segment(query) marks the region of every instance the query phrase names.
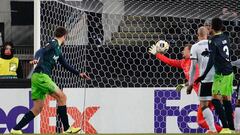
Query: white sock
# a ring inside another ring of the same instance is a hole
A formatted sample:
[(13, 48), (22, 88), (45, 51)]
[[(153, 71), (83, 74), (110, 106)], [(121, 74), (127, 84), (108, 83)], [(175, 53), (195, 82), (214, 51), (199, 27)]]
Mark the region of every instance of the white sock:
[(214, 132), (216, 132), (216, 129), (214, 123), (214, 117), (212, 111), (208, 108), (207, 108), (202, 111), (202, 112), (205, 119), (209, 127), (209, 131), (210, 130)]
[(235, 110), (235, 114), (234, 121), (235, 129), (238, 129), (239, 131), (240, 127), (240, 107), (236, 107)]

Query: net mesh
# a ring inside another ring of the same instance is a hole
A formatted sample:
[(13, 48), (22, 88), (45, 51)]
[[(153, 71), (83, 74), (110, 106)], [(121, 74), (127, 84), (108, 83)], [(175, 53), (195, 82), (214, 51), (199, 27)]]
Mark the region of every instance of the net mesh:
[[(69, 33), (66, 45), (62, 48), (64, 56), (73, 67), (89, 74), (92, 80), (84, 81), (58, 66), (54, 71), (53, 77), (59, 86), (64, 87), (82, 87), (86, 88), (93, 87), (98, 87), (102, 88), (111, 87), (173, 87), (186, 81), (182, 70), (169, 66), (158, 60), (147, 52), (149, 47), (160, 39), (165, 40), (170, 43), (170, 48), (165, 56), (175, 59), (182, 59), (181, 51), (186, 43), (195, 43), (197, 40), (196, 32), (198, 27), (202, 26), (206, 19), (210, 19), (214, 17), (219, 17), (223, 19), (225, 32), (230, 37), (232, 50), (231, 51), (231, 60), (235, 60), (239, 58), (240, 50), (239, 46), (240, 40), (240, 16), (240, 2), (235, 0), (207, 1), (192, 0), (188, 1), (172, 0), (78, 0), (74, 1), (68, 0), (41, 1), (41, 45), (45, 44), (53, 37), (53, 33), (57, 26), (62, 26), (66, 27)], [(235, 68), (236, 78), (239, 79), (239, 71)], [(190, 132), (190, 130), (184, 130), (184, 132)]]
[[(88, 72), (93, 79), (86, 82), (86, 87), (171, 87), (176, 85), (185, 81), (183, 73), (178, 69), (166, 65), (147, 53), (148, 48), (157, 41), (161, 39), (170, 42), (170, 49), (166, 55), (173, 59), (181, 59), (181, 51), (186, 43), (193, 43), (197, 41), (196, 31), (199, 26), (202, 26), (206, 19), (214, 17), (221, 17), (225, 20), (224, 22), (226, 33), (230, 36), (232, 48), (232, 60), (236, 60), (239, 53), (238, 47), (239, 41), (239, 6), (238, 1), (168, 1), (160, 0), (138, 1), (134, 0), (116, 1), (101, 1), (97, 0), (89, 1), (85, 0), (77, 1), (64, 0), (66, 1), (42, 1), (41, 16), (42, 45), (50, 40), (53, 35), (54, 29), (58, 26), (63, 26), (67, 28), (69, 32), (69, 36), (66, 45), (63, 49), (64, 55), (70, 63), (80, 70)], [(76, 77), (72, 77), (72, 73), (66, 72), (59, 67), (54, 72), (54, 76), (57, 83), (63, 87), (70, 87), (83, 86), (83, 82)], [(64, 76), (60, 78), (56, 76)]]

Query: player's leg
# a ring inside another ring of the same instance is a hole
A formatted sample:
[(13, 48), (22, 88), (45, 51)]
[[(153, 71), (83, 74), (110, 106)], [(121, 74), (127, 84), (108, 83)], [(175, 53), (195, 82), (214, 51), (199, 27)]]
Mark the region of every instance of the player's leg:
[(67, 113), (66, 101), (67, 99), (66, 95), (59, 89), (57, 91), (56, 89), (53, 93), (49, 94), (57, 100), (57, 113), (58, 113), (62, 123), (63, 123), (64, 131), (66, 133), (76, 133), (80, 131), (81, 129), (82, 128), (78, 128), (70, 127)]
[(45, 90), (47, 86), (48, 85), (44, 85), (43, 83), (45, 79), (42, 75), (38, 73), (34, 73), (32, 76), (31, 81), (32, 92), (31, 90), (32, 99), (34, 100), (34, 105), (32, 109), (24, 115), (24, 116), (21, 120), (11, 131), (12, 134), (18, 134), (22, 133), (21, 129), (32, 120), (36, 116), (40, 113), (44, 105), (44, 101), (46, 93)]
[(233, 91), (233, 73), (229, 75), (225, 75), (222, 77), (222, 81), (223, 83), (221, 85), (221, 94), (223, 98), (223, 103), (226, 116), (228, 123), (228, 125), (231, 130), (235, 130), (234, 125), (233, 114), (233, 110), (231, 100), (232, 95)]
[[(197, 117), (197, 121), (199, 126), (208, 130), (209, 130), (209, 127), (206, 121), (203, 116), (201, 106), (199, 106), (198, 110), (197, 114), (198, 112)], [(217, 123), (215, 123), (215, 127), (218, 133), (222, 130), (222, 127)], [(210, 106), (209, 108), (211, 108)]]
[(20, 121), (11, 131), (11, 133), (15, 134), (20, 133), (21, 133), (21, 129), (25, 126), (31, 121), (33, 120), (35, 116), (36, 116), (41, 112), (44, 105), (44, 101), (42, 100), (35, 100), (34, 103), (34, 105), (32, 109), (24, 115), (24, 116)]
[(236, 89), (237, 95), (237, 99), (235, 108), (235, 112), (234, 121), (235, 130), (238, 134), (240, 131), (240, 79), (238, 82), (237, 91)]
[(199, 98), (200, 100), (200, 104), (203, 116), (210, 130), (210, 132), (214, 133), (218, 132), (217, 131), (215, 127), (214, 121), (214, 117), (212, 112), (210, 108), (209, 109), (209, 104), (208, 104), (209, 102), (212, 98), (212, 84), (211, 82), (209, 83), (201, 83), (200, 88)]
[(239, 95), (240, 97), (240, 92), (238, 92), (238, 100), (236, 101), (235, 112), (234, 123), (235, 127), (235, 131), (239, 133), (240, 131), (240, 101), (239, 97), (240, 99)]
[(214, 106), (216, 114), (220, 117), (219, 118), (221, 121), (223, 128), (229, 128), (228, 123), (227, 125), (227, 120), (225, 112), (223, 106), (221, 102), (222, 97), (219, 94), (221, 87), (221, 79), (222, 79), (220, 75), (215, 74), (214, 77), (213, 85), (212, 88), (212, 92), (213, 96), (212, 103)]
[[(215, 127), (218, 133), (219, 132), (222, 130), (222, 126), (216, 122), (215, 123)], [(209, 107), (212, 111), (213, 113), (214, 107), (211, 101), (209, 101), (208, 105)]]
[(57, 100), (57, 115), (58, 113), (61, 120), (62, 124), (63, 122), (64, 131), (66, 131), (70, 126), (68, 120), (67, 110), (66, 103), (66, 95), (59, 89), (57, 90), (53, 93), (50, 94), (51, 96)]

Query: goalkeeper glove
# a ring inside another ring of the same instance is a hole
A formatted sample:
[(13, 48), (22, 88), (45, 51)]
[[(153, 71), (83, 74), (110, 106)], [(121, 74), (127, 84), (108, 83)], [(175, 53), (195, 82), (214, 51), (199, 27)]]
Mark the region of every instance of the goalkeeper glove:
[(154, 55), (158, 54), (157, 53), (157, 49), (156, 45), (152, 45), (149, 49), (149, 53), (150, 53)]
[(185, 84), (178, 84), (176, 87), (176, 91), (180, 92), (185, 86)]

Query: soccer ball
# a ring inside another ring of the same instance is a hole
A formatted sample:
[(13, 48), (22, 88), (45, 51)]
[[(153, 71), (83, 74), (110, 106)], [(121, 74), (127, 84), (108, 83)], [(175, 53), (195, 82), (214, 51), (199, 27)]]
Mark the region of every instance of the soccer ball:
[(166, 53), (167, 52), (169, 48), (169, 44), (165, 41), (163, 40), (159, 40), (156, 44), (156, 51), (159, 53)]

